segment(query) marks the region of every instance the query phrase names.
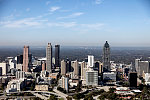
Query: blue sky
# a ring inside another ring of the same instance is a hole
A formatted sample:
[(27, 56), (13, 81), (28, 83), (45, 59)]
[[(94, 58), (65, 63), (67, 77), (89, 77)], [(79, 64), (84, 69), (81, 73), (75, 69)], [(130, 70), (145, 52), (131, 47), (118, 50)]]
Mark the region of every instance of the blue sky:
[(149, 13), (150, 7), (148, 0), (0, 0), (0, 46), (20, 46), (24, 45), (39, 46), (45, 46), (49, 41), (53, 44), (58, 44), (66, 46), (102, 46), (106, 40), (113, 46), (150, 46), (150, 11)]

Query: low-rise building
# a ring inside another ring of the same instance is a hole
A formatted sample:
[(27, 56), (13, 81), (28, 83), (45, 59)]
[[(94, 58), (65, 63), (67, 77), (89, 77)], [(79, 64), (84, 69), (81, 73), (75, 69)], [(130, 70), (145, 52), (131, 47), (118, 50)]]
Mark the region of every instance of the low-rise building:
[(49, 85), (39, 85), (41, 84), (37, 85), (36, 84), (35, 89), (37, 91), (48, 91), (49, 87)]
[(7, 93), (14, 92), (21, 91), (25, 85), (25, 79), (15, 79), (10, 81), (9, 81), (7, 85), (6, 91)]

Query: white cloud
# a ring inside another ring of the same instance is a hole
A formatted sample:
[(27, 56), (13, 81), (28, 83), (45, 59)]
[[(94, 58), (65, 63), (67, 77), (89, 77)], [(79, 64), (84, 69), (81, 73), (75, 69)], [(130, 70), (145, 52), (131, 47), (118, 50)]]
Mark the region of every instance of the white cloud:
[(49, 5), (50, 3), (50, 1), (48, 1), (47, 0), (46, 5)]
[(88, 29), (95, 30), (99, 30), (105, 25), (101, 23), (96, 23), (94, 24), (81, 24), (81, 27)]
[(31, 27), (32, 26), (33, 27), (42, 25), (43, 21), (44, 22), (48, 20), (42, 20), (34, 18), (25, 18), (25, 19), (10, 21), (2, 21), (0, 22), (0, 26), (8, 28), (16, 28), (27, 27)]
[(48, 26), (51, 27), (61, 27), (68, 28), (73, 27), (77, 25), (76, 22), (60, 22), (58, 23), (48, 23)]
[(104, 0), (95, 0), (95, 4), (101, 4), (103, 1)]
[(51, 7), (49, 11), (52, 12), (53, 12), (60, 9), (60, 7), (56, 6), (52, 7)]
[(63, 17), (59, 17), (56, 19), (61, 19), (70, 18), (74, 18), (80, 16), (84, 14), (83, 12), (78, 12), (74, 13), (70, 15)]
[(26, 11), (29, 12), (30, 10), (30, 8), (26, 8)]

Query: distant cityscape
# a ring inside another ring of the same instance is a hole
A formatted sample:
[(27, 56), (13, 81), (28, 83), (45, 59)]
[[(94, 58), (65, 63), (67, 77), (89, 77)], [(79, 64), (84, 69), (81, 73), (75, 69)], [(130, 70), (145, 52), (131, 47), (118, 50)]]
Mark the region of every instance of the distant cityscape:
[[(57, 44), (54, 47), (50, 42), (45, 49), (45, 57), (33, 56), (31, 53), (29, 46), (23, 46), (23, 53), (19, 54), (14, 57), (7, 56), (0, 64), (0, 88), (1, 92), (0, 95), (0, 99), (36, 99), (41, 100), (39, 99), (48, 100), (76, 100), (80, 99), (87, 100), (98, 100), (98, 99), (102, 100), (109, 99), (107, 100), (139, 99), (143, 100), (144, 99), (150, 99), (150, 96), (147, 96), (148, 92), (148, 88), (150, 84), (150, 62), (148, 56), (146, 60), (139, 56), (129, 63), (122, 62), (116, 62), (112, 60), (113, 56), (111, 53), (111, 47), (107, 40), (104, 44), (103, 48), (100, 48), (99, 51), (102, 51), (102, 55), (96, 56), (98, 57), (102, 57), (98, 59), (100, 60), (95, 59), (95, 56), (91, 53), (87, 55), (83, 60), (78, 58), (74, 60), (70, 59), (67, 57), (60, 57), (62, 52), (61, 51), (61, 46)], [(78, 52), (78, 55), (82, 55), (82, 53)], [(73, 50), (72, 48), (68, 50)], [(37, 54), (41, 55), (40, 53)]]

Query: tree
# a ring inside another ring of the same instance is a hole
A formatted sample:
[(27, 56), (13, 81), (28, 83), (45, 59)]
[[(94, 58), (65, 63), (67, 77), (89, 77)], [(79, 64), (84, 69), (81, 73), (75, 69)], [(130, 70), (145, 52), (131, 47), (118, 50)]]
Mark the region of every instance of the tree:
[(59, 100), (55, 97), (57, 96), (51, 95), (49, 100)]
[(67, 97), (66, 96), (67, 100), (72, 100), (72, 98), (68, 96)]

